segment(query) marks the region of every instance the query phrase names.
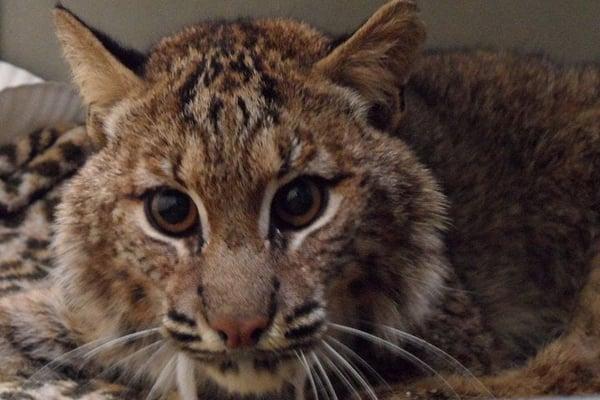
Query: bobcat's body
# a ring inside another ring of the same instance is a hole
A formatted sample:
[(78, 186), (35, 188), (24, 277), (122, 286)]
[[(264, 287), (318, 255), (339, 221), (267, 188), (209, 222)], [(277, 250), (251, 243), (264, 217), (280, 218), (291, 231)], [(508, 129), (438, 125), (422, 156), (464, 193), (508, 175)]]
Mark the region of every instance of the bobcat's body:
[[(417, 333), (455, 356), (479, 374), (499, 374), (482, 380), (497, 395), (589, 393), (600, 388), (596, 366), (599, 335), (593, 266), (597, 251), (600, 204), (600, 72), (596, 67), (562, 68), (540, 59), (485, 52), (429, 54), (412, 66), (424, 33), (411, 4), (392, 1), (342, 46), (304, 25), (284, 20), (202, 24), (162, 41), (145, 60), (114, 50), (114, 44), (98, 38), (67, 11), (57, 11), (58, 33), (90, 111), (87, 141), (81, 132), (71, 139), (85, 151), (96, 150), (63, 192), (54, 239), (55, 268), (42, 287), (4, 298), (0, 312), (0, 377), (16, 381), (74, 349), (52, 367), (71, 377), (104, 375), (154, 395), (171, 390), (176, 380), (181, 397), (205, 396), (217, 383), (219, 393), (292, 393), (311, 392), (306, 372), (319, 367), (318, 356), (331, 373), (334, 340), (344, 340), (395, 380), (410, 374), (389, 350), (400, 340), (386, 325)], [(1, 198), (2, 236), (25, 243), (21, 259), (36, 242), (10, 225), (40, 218), (34, 202), (43, 192), (31, 188), (55, 186), (78, 162), (49, 166), (71, 155), (57, 144), (41, 161), (19, 162), (24, 173), (39, 176)], [(289, 230), (274, 225), (276, 194), (299, 176), (327, 182), (324, 208), (307, 227)], [(187, 194), (198, 209), (198, 230), (185, 237), (168, 236), (151, 221), (144, 201), (165, 185)], [(365, 346), (348, 334), (353, 327), (391, 340), (391, 347)], [(460, 394), (487, 394), (475, 380), (457, 376), (448, 378)], [(441, 384), (439, 380), (397, 390), (397, 396), (425, 394)], [(252, 341), (241, 331), (249, 324), (269, 320)], [(15, 290), (32, 275), (12, 273), (6, 291)], [(110, 346), (105, 343), (129, 333), (132, 340)], [(49, 260), (28, 256), (37, 263), (47, 265)], [(552, 341), (530, 364), (522, 365)], [(4, 150), (6, 162), (19, 160)]]

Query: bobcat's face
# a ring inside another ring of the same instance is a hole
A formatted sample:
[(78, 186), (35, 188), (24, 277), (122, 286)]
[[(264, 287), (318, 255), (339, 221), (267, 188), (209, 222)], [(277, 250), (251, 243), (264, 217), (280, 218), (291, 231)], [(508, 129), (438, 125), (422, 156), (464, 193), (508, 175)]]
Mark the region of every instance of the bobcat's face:
[(439, 234), (443, 219), (443, 201), (432, 178), (400, 141), (371, 127), (368, 116), (369, 99), (325, 74), (331, 60), (329, 40), (305, 26), (287, 21), (265, 21), (248, 23), (199, 25), (164, 41), (154, 49), (140, 76), (121, 71), (128, 86), (118, 99), (91, 101), (91, 129), (103, 146), (72, 181), (60, 210), (57, 246), (67, 276), (69, 301), (87, 306), (86, 316), (107, 333), (160, 326), (164, 336), (216, 382), (231, 391), (259, 393), (278, 390), (303, 370), (298, 358), (320, 347), (331, 322), (354, 326), (361, 321), (408, 327), (422, 319), (445, 273)]

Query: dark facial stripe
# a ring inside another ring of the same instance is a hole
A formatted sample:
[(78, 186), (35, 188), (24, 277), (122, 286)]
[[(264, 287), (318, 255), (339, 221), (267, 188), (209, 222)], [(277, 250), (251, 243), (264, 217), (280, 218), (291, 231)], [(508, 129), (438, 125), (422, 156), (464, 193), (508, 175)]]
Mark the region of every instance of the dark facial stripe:
[(168, 332), (171, 337), (175, 340), (181, 342), (187, 343), (194, 342), (198, 342), (202, 341), (202, 338), (198, 335), (182, 333), (173, 331), (169, 329), (167, 329)]
[(178, 312), (174, 310), (170, 310), (167, 315), (167, 317), (171, 320), (180, 324), (189, 326), (190, 327), (196, 327), (197, 325), (196, 321), (190, 317), (184, 314)]
[(290, 323), (299, 318), (307, 315), (319, 308), (322, 308), (319, 302), (311, 300), (295, 308), (291, 314), (285, 317), (286, 323)]
[(318, 331), (322, 326), (325, 322), (323, 320), (319, 320), (311, 324), (298, 327), (290, 330), (285, 333), (285, 337), (288, 339), (300, 339), (312, 335)]

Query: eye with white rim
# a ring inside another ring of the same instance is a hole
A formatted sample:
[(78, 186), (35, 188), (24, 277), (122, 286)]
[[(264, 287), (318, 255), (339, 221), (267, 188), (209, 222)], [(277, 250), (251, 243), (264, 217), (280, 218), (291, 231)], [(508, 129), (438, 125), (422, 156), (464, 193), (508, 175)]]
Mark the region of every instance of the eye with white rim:
[(329, 198), (329, 189), (325, 180), (319, 177), (303, 175), (294, 179), (280, 187), (275, 194), (271, 203), (271, 222), (279, 231), (289, 231), (300, 230), (308, 226), (316, 220), (327, 206)]
[(169, 187), (159, 187), (148, 192), (144, 196), (144, 209), (147, 220), (150, 222), (151, 226), (161, 233), (167, 236), (179, 238), (201, 233), (201, 226), (199, 213), (195, 203), (190, 196), (183, 192)]

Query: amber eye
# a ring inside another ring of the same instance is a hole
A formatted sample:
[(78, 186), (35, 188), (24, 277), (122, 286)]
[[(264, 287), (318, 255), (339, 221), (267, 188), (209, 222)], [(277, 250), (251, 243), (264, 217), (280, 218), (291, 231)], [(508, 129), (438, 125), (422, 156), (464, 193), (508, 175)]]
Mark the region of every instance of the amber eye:
[(146, 215), (151, 224), (158, 230), (166, 235), (178, 237), (186, 236), (196, 231), (199, 227), (199, 218), (197, 209), (194, 203), (188, 195), (177, 190), (168, 188), (160, 188), (146, 195), (145, 204), (145, 209)]
[(326, 202), (326, 194), (323, 182), (317, 178), (305, 176), (297, 178), (280, 188), (275, 195), (272, 206), (272, 213), (273, 221), (279, 229), (300, 229), (312, 223), (321, 213)]

